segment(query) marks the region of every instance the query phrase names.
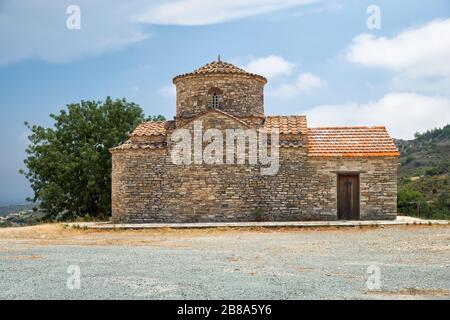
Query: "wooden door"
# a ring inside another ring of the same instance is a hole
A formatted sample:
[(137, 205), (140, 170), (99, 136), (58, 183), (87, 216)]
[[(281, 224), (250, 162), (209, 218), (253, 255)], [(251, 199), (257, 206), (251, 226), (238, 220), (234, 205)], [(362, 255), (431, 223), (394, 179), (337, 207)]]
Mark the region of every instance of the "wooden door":
[(360, 199), (359, 180), (359, 176), (354, 174), (343, 174), (338, 176), (338, 186), (337, 190), (338, 208), (338, 220), (360, 220)]

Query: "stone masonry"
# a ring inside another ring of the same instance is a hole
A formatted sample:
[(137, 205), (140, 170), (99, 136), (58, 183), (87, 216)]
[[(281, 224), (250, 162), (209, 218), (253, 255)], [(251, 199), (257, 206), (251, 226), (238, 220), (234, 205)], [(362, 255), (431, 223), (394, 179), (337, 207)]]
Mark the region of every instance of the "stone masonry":
[[(265, 220), (280, 221), (311, 220), (337, 220), (337, 193), (338, 175), (351, 173), (359, 176), (359, 215), (362, 220), (381, 219), (392, 219), (396, 218), (397, 166), (398, 152), (384, 127), (307, 128), (306, 118), (301, 116), (264, 116), (263, 89), (266, 79), (260, 76), (248, 73), (228, 63), (216, 61), (194, 71), (174, 78), (177, 89), (176, 118), (171, 121), (142, 123), (133, 133), (128, 141), (112, 150), (112, 219), (117, 222), (164, 222), (247, 221), (256, 220), (258, 211)], [(193, 121), (201, 121), (204, 130), (214, 127), (225, 134), (226, 129), (242, 129), (263, 128), (269, 132), (275, 129), (280, 131), (279, 170), (275, 175), (260, 175), (261, 164), (174, 164), (171, 158), (172, 143), (171, 136), (175, 129), (183, 128), (193, 132)], [(217, 95), (219, 108), (211, 108), (210, 100), (213, 94)]]

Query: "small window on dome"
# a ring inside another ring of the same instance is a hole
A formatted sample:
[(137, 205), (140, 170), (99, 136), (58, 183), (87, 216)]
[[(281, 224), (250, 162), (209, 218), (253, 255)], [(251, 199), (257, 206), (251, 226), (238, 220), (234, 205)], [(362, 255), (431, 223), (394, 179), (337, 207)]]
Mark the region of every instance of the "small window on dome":
[(212, 95), (211, 108), (218, 109), (219, 107), (219, 95), (215, 93)]
[(220, 88), (212, 87), (208, 92), (208, 106), (211, 108), (215, 109), (219, 109), (221, 108), (222, 98), (222, 90), (218, 89)]

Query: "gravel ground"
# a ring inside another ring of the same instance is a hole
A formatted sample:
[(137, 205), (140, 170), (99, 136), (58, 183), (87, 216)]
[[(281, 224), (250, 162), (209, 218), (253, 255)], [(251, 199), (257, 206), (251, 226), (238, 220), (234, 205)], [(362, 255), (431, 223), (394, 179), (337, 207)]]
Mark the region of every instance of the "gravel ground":
[[(0, 229), (0, 299), (254, 299), (378, 299), (383, 298), (406, 299), (450, 299), (450, 226), (401, 226), (380, 228), (302, 229), (195, 230), (103, 231), (65, 229), (62, 225), (46, 225), (33, 227)], [(378, 266), (380, 272), (381, 286), (380, 290), (369, 290), (367, 286), (368, 275), (367, 268), (372, 265)], [(66, 272), (71, 265), (80, 266), (80, 289), (68, 289), (67, 282), (70, 275)]]

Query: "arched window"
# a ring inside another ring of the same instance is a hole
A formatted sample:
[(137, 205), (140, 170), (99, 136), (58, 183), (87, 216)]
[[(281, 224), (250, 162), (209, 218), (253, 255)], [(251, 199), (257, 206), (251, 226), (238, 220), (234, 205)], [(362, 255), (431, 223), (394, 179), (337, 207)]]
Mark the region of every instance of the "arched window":
[(208, 104), (210, 108), (219, 109), (221, 108), (222, 100), (222, 90), (218, 89), (220, 88), (212, 87), (208, 92)]
[(219, 95), (216, 93), (215, 92), (212, 96), (211, 103), (211, 108), (218, 109), (219, 107)]

